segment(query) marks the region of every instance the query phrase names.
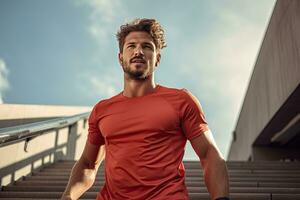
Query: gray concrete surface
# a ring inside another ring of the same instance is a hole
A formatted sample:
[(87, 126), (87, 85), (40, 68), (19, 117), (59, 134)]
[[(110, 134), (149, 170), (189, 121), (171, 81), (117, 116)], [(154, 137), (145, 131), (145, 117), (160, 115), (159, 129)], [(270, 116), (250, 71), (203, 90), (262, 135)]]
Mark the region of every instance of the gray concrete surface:
[[(260, 145), (267, 145), (271, 137), (293, 118), (298, 113), (299, 105), (295, 100), (289, 101), (290, 96), (294, 92), (298, 99), (299, 93), (300, 73), (300, 1), (296, 0), (278, 0), (276, 4), (267, 29), (252, 75), (244, 100), (236, 126), (235, 131), (235, 138), (232, 142), (227, 160), (244, 160), (253, 159), (253, 146)], [(284, 119), (283, 123), (275, 129), (271, 127), (274, 126)], [(280, 110), (284, 106), (291, 110)], [(290, 111), (294, 111), (293, 115), (289, 115)], [(271, 120), (278, 115), (275, 121)], [(256, 154), (256, 158), (261, 157)], [(261, 152), (261, 148), (260, 150), (255, 152)]]

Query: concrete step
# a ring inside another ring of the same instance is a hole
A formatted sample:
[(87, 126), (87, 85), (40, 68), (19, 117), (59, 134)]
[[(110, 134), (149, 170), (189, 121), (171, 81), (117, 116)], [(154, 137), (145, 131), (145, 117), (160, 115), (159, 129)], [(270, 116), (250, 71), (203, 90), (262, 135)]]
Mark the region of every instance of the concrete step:
[[(3, 192), (4, 193), (0, 193), (0, 199), (3, 200), (3, 199), (10, 200), (20, 200), (20, 199), (24, 200), (28, 199), (33, 200), (39, 199), (48, 200), (60, 199), (59, 198), (61, 194), (60, 192), (16, 192), (11, 193)], [(231, 195), (231, 199), (234, 200), (299, 200), (300, 198), (300, 194), (272, 194), (265, 193), (255, 194), (247, 192), (248, 193), (232, 193)], [(190, 200), (210, 200), (209, 195), (210, 194), (204, 193), (191, 193), (193, 194), (189, 194)], [(95, 199), (97, 194), (96, 192), (87, 192), (79, 199), (86, 200), (91, 199)]]
[[(256, 173), (234, 173), (229, 171), (230, 178), (231, 177), (258, 177), (256, 176), (265, 177), (295, 177), (300, 178), (300, 172), (299, 174), (293, 173), (262, 173), (264, 172)], [(54, 176), (67, 177), (67, 179), (70, 175), (70, 172), (67, 173), (63, 172), (53, 172), (44, 171), (40, 172), (35, 172), (31, 174), (34, 176)], [(199, 171), (194, 171), (192, 172), (188, 171), (185, 173), (186, 177), (203, 177), (203, 173), (198, 170)], [(100, 176), (104, 176), (105, 172), (101, 172), (97, 174)]]
[[(256, 193), (264, 193), (283, 194), (300, 194), (300, 188), (280, 188), (260, 187), (231, 187), (230, 190), (231, 193), (243, 193), (247, 192)], [(65, 188), (64, 186), (6, 186), (4, 187), (3, 187), (2, 191), (13, 192), (11, 191), (24, 192), (28, 191), (35, 192), (63, 192)], [(190, 186), (188, 189), (189, 193), (207, 193), (207, 189), (204, 187), (195, 187)], [(90, 192), (98, 192), (100, 188), (96, 187), (92, 187), (89, 191)]]
[[(271, 182), (275, 182), (273, 181), (280, 182), (287, 182), (300, 183), (300, 178), (296, 177), (266, 177), (258, 176), (244, 177), (240, 176), (242, 177), (229, 177), (230, 181), (235, 182), (247, 181), (254, 182), (258, 181)], [(42, 180), (55, 181), (59, 181), (68, 180), (69, 177), (67, 176), (27, 176), (29, 177), (24, 177), (24, 180)], [(194, 181), (198, 182), (200, 181), (204, 181), (204, 177), (185, 177), (186, 181)], [(97, 176), (96, 181), (104, 181), (105, 178), (103, 177), (98, 177)]]
[[(245, 170), (238, 169), (232, 170), (233, 169), (228, 169), (229, 174), (299, 174), (300, 172), (300, 170), (260, 170), (249, 170), (251, 169)], [(47, 168), (49, 169), (42, 169), (38, 172), (48, 174), (55, 173), (64, 174), (64, 173), (68, 174), (71, 172), (71, 168), (63, 169)], [(203, 170), (201, 169), (184, 169), (186, 170), (186, 174), (201, 173), (202, 175)], [(104, 173), (104, 171), (103, 169), (99, 169), (99, 173)]]
[[(273, 182), (229, 182), (231, 187), (274, 187), (279, 188), (277, 187), (287, 188), (291, 188), (295, 187), (296, 188), (300, 188), (300, 183), (289, 183), (283, 182), (279, 183)], [(48, 181), (42, 180), (44, 181), (29, 180), (25, 180), (27, 181), (18, 181), (14, 184), (16, 185), (25, 186), (66, 186), (68, 182), (67, 180), (65, 181)], [(187, 181), (185, 182), (188, 187), (190, 186), (197, 187), (205, 187), (205, 183), (203, 182), (191, 182)], [(99, 187), (104, 185), (104, 181), (99, 181), (94, 183), (94, 186)]]
[[(265, 162), (227, 162), (228, 166), (230, 181), (230, 189), (231, 199), (236, 200), (300, 200), (300, 167), (299, 163)], [(50, 200), (59, 199), (67, 184), (71, 170), (76, 161), (65, 161), (63, 162), (58, 162), (52, 165), (48, 166), (25, 177), (8, 186), (2, 187), (0, 194), (0, 200), (21, 200), (19, 199), (27, 200)], [(200, 168), (199, 162), (184, 162), (186, 170), (186, 178), (185, 180), (191, 200), (210, 200), (203, 177), (203, 172)], [(80, 199), (86, 200), (95, 199), (98, 192), (104, 184), (104, 169), (105, 163), (100, 168), (94, 185)]]

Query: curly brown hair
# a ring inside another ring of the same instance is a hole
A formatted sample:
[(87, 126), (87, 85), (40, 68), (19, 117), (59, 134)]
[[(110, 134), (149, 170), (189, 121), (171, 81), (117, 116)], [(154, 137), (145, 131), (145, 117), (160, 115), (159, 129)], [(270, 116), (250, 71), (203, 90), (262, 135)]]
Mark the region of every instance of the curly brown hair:
[(116, 36), (119, 43), (119, 50), (122, 54), (125, 41), (126, 36), (131, 32), (136, 31), (144, 31), (150, 34), (153, 39), (154, 42), (157, 49), (161, 50), (163, 48), (167, 46), (165, 41), (164, 30), (157, 20), (154, 19), (138, 18), (130, 22), (120, 26), (120, 30), (117, 32)]

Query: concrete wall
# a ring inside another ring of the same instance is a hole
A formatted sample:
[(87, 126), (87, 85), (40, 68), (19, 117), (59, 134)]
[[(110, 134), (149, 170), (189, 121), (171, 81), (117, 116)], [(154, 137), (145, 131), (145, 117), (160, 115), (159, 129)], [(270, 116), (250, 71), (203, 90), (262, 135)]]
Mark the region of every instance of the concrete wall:
[[(24, 151), (25, 141), (20, 142), (6, 146), (0, 148), (0, 177), (1, 185), (6, 185), (33, 171), (38, 169), (44, 165), (52, 163), (56, 160), (63, 159), (68, 159), (73, 160), (79, 158), (83, 150), (87, 135), (87, 131), (88, 125), (86, 120), (82, 120), (71, 126), (54, 131), (50, 131), (43, 135), (34, 138), (27, 143), (27, 152)], [(57, 106), (24, 105), (16, 105), (2, 104), (0, 107), (0, 119), (10, 120), (31, 118), (38, 119), (61, 116), (67, 116), (90, 111), (91, 107), (79, 107)]]
[(296, 0), (278, 0), (276, 4), (265, 35), (254, 69), (243, 104), (235, 130), (235, 138), (232, 142), (228, 156), (228, 160), (246, 160), (252, 155), (252, 145), (254, 141), (261, 133), (271, 119), (288, 98), (291, 93), (296, 89), (300, 81), (300, 1)]
[(293, 148), (289, 148), (271, 147), (253, 147), (252, 152), (253, 156), (253, 160), (257, 161), (266, 160), (278, 160), (287, 161), (300, 160), (300, 153), (299, 149)]
[(77, 114), (90, 111), (92, 107), (85, 107), (67, 106), (63, 106), (41, 105), (19, 104), (0, 104), (0, 128), (17, 125), (49, 119), (58, 117), (74, 115)]

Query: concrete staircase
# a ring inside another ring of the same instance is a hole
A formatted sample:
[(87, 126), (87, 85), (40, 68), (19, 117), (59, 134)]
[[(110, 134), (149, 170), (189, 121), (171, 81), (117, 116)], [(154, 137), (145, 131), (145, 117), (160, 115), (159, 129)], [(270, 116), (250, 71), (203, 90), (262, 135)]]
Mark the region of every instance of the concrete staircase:
[[(230, 179), (230, 187), (231, 199), (236, 200), (300, 200), (300, 162), (261, 161), (256, 162), (227, 161)], [(71, 169), (75, 161), (59, 161), (25, 177), (11, 185), (3, 186), (0, 195), (0, 200), (30, 200), (36, 199), (50, 200), (59, 199), (67, 183)], [(184, 162), (186, 170), (186, 182), (191, 200), (210, 200), (203, 178), (202, 171), (199, 162), (191, 161)], [(80, 199), (89, 200), (95, 199), (97, 193), (104, 183), (103, 166), (99, 169), (98, 175), (93, 187), (86, 192)]]

